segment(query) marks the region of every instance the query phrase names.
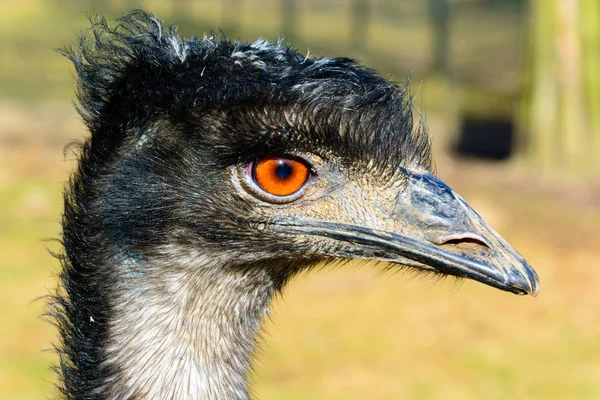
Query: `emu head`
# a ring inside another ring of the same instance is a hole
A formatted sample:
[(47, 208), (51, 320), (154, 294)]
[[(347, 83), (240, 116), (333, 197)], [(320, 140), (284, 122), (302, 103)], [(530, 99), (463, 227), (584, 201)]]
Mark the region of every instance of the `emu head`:
[(95, 210), (93, 225), (101, 228), (106, 256), (123, 252), (142, 258), (165, 251), (183, 269), (191, 256), (201, 254), (219, 265), (243, 269), (262, 268), (282, 284), (294, 273), (322, 261), (370, 260), (471, 279), (517, 294), (537, 294), (539, 280), (529, 264), (453, 191), (433, 174), (429, 138), (423, 124), (413, 115), (408, 88), (396, 85), (349, 59), (307, 58), (290, 48), (260, 40), (250, 44), (210, 38), (181, 39), (174, 31), (165, 31), (153, 15), (137, 12), (123, 18), (114, 30), (101, 21), (93, 27), (94, 38), (83, 41), (78, 49), (66, 52), (75, 63), (80, 79), (80, 110), (93, 136), (85, 147), (85, 165), (80, 172), (83, 182), (96, 180), (87, 191)]

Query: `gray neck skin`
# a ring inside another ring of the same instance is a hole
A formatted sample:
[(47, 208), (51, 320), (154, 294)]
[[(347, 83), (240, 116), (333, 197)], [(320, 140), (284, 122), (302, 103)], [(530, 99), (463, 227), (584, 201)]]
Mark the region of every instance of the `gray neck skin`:
[[(108, 368), (117, 372), (108, 379), (101, 390), (110, 399), (249, 399), (246, 380), (250, 365), (249, 357), (255, 347), (255, 337), (274, 291), (274, 285), (265, 269), (236, 270), (220, 265), (218, 260), (210, 260), (201, 256), (186, 255), (184, 261), (180, 255), (147, 262), (126, 258), (115, 267), (122, 275), (121, 283), (115, 288), (112, 320), (109, 325), (106, 351)], [(172, 266), (173, 260), (178, 260), (178, 266)]]

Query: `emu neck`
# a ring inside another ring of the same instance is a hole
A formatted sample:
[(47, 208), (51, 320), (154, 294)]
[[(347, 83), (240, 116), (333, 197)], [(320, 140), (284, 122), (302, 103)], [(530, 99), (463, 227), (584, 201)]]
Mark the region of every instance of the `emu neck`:
[(261, 268), (238, 270), (221, 265), (216, 261), (200, 257), (186, 257), (185, 265), (171, 265), (175, 257), (151, 261), (125, 259), (118, 266), (123, 279), (116, 289), (113, 312), (114, 318), (109, 322), (107, 345), (107, 361), (109, 369), (115, 371), (115, 375), (107, 381), (104, 390), (111, 399), (133, 398), (138, 399), (249, 399), (246, 380), (256, 336), (274, 290), (267, 272)]

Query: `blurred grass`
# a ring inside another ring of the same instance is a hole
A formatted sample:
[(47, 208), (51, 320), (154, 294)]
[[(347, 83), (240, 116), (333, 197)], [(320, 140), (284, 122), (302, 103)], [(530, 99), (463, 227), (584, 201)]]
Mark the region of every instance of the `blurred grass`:
[[(452, 280), (435, 283), (429, 279), (385, 273), (367, 266), (349, 266), (339, 269), (317, 271), (295, 280), (273, 307), (273, 320), (267, 323), (266, 342), (260, 355), (252, 385), (261, 400), (320, 399), (324, 400), (383, 399), (600, 399), (600, 296), (596, 295), (600, 280), (598, 244), (600, 240), (598, 194), (569, 181), (541, 182), (535, 171), (515, 172), (510, 166), (455, 162), (442, 153), (438, 159), (439, 173), (537, 267), (543, 286), (538, 299), (517, 297), (470, 282), (458, 285)], [(0, 307), (0, 385), (3, 399), (38, 399), (51, 395), (53, 376), (49, 366), (57, 360), (48, 350), (55, 336), (54, 328), (40, 318), (45, 303), (33, 300), (46, 294), (55, 286), (58, 263), (47, 253), (47, 247), (56, 250), (58, 244), (44, 240), (58, 237), (62, 186), (74, 164), (63, 159), (62, 145), (71, 139), (86, 135), (69, 103), (73, 96), (74, 82), (70, 63), (50, 50), (70, 42), (78, 30), (87, 26), (84, 13), (96, 8), (110, 18), (119, 13), (111, 2), (79, 2), (26, 0), (0, 3), (0, 139)], [(375, 60), (381, 53), (419, 68), (427, 65), (427, 34), (423, 23), (374, 24), (370, 39)], [(321, 37), (329, 37), (330, 54), (344, 55), (347, 26), (330, 22), (344, 19), (337, 8), (320, 8), (321, 16), (314, 15), (315, 3), (305, 2), (300, 30), (306, 44), (319, 43)], [(245, 1), (240, 16), (245, 28), (236, 33), (247, 40), (261, 34), (275, 40), (279, 25), (277, 0), (258, 8)], [(218, 1), (205, 1), (196, 3), (193, 14), (180, 19), (184, 35), (198, 34), (220, 24), (223, 11)], [(435, 83), (422, 88), (436, 142), (450, 129), (440, 113), (446, 88)], [(465, 33), (481, 30), (486, 23), (502, 27), (494, 40), (514, 40), (516, 21), (505, 15), (493, 21), (473, 20), (455, 28)], [(485, 51), (459, 40), (454, 44), (467, 58), (460, 61), (466, 65), (476, 58), (486, 59)], [(178, 11), (169, 5), (144, 0), (140, 5), (165, 16)], [(403, 70), (383, 66), (386, 71), (403, 80)]]

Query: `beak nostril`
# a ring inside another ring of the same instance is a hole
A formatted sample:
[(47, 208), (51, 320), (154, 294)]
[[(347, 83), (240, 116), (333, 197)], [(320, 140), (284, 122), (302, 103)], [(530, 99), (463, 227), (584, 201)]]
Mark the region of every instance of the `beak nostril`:
[(473, 244), (483, 246), (489, 248), (491, 247), (484, 238), (476, 234), (468, 233), (455, 233), (451, 234), (441, 235), (436, 235), (430, 238), (430, 242), (441, 246), (450, 245)]

